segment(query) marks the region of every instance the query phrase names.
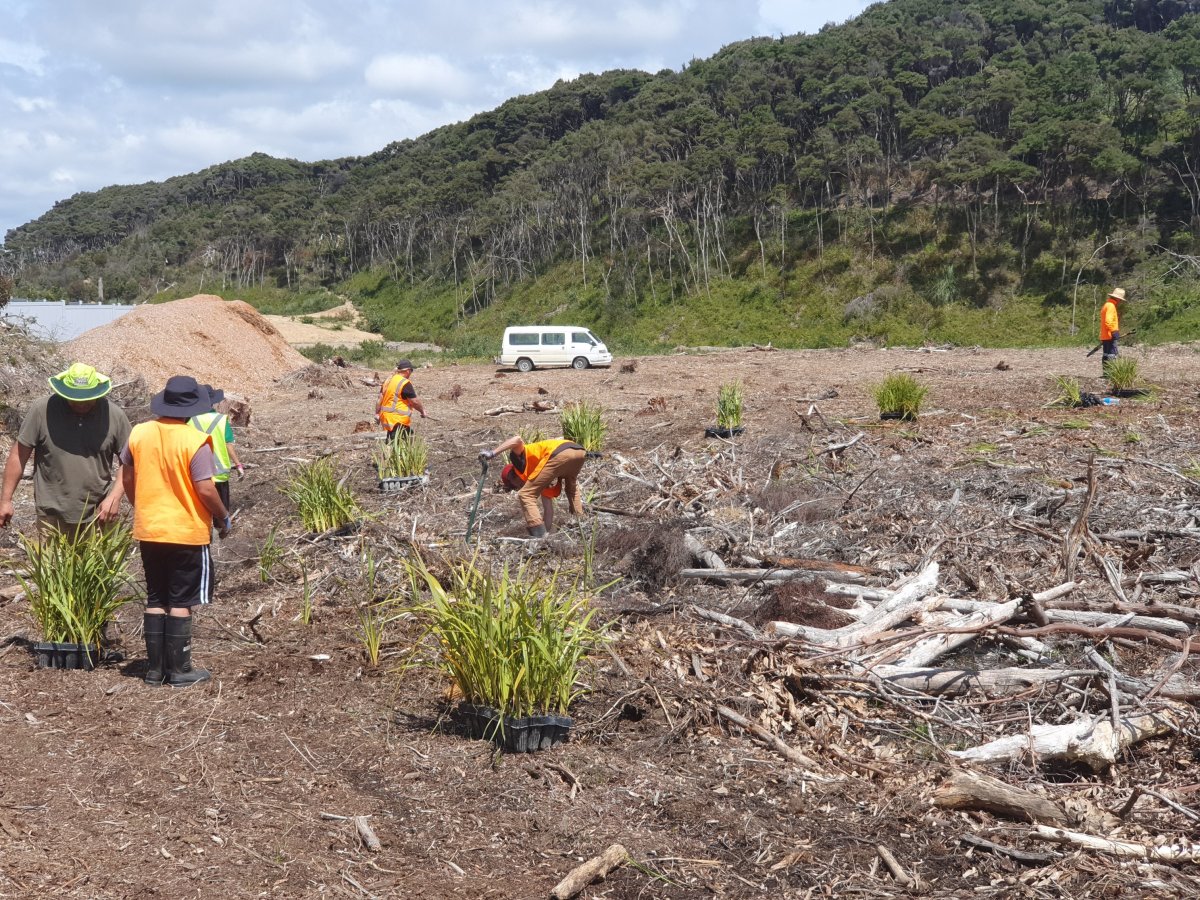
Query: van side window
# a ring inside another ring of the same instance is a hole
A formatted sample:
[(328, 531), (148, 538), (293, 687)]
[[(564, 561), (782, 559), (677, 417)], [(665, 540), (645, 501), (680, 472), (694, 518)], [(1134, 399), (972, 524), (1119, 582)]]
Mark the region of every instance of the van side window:
[(509, 334), (509, 344), (513, 346), (536, 346), (539, 342), (537, 333), (526, 333), (514, 332)]
[(543, 346), (548, 345), (561, 346), (565, 346), (565, 333), (561, 332), (548, 332), (543, 333), (541, 342)]
[(586, 345), (594, 346), (595, 342), (589, 333), (585, 332), (572, 332), (571, 338), (573, 343), (588, 344)]

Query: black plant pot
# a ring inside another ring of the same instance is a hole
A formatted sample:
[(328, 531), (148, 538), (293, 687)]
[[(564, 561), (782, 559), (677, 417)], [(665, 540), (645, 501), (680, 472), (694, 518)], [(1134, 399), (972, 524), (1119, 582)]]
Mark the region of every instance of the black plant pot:
[(916, 421), (917, 417), (915, 414), (908, 412), (895, 411), (891, 412), (880, 412), (880, 420), (889, 420)]
[(1143, 398), (1150, 395), (1150, 391), (1142, 388), (1111, 388), (1108, 393), (1111, 396), (1121, 398)]
[(566, 742), (573, 725), (573, 718), (560, 715), (540, 715), (516, 718), (502, 717), (491, 707), (462, 703), (455, 709), (454, 718), (464, 733), (471, 738), (491, 741), (507, 752), (524, 753), (546, 750)]
[(378, 482), (379, 491), (387, 493), (401, 491), (412, 486), (426, 484), (429, 480), (428, 475), (419, 475), (417, 476), (411, 476), (380, 478)]
[(733, 428), (711, 427), (705, 429), (705, 436), (727, 439), (741, 435), (745, 430), (744, 426), (738, 426)]
[(37, 668), (93, 670), (100, 659), (100, 646), (65, 642), (39, 642), (32, 646)]

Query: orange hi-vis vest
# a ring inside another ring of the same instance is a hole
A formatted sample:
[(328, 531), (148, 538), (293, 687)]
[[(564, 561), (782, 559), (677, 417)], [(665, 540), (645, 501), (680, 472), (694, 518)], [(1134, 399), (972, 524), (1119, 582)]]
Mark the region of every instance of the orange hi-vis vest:
[(1114, 332), (1119, 332), (1119, 317), (1116, 303), (1111, 298), (1106, 300), (1101, 309), (1100, 320), (1100, 341), (1106, 341), (1111, 340)]
[[(575, 442), (563, 439), (551, 439), (524, 445), (524, 453), (525, 465), (523, 470), (517, 470), (514, 463), (514, 469), (522, 480), (526, 482), (535, 479), (558, 448), (568, 445), (572, 447), (579, 447)], [(560, 495), (561, 485), (553, 485), (542, 490), (542, 496), (554, 498)]]
[(394, 373), (384, 384), (381, 390), (380, 403), (379, 421), (386, 430), (390, 431), (399, 425), (409, 427), (411, 420), (409, 403), (401, 396), (404, 388), (410, 383), (410, 379), (399, 373)]
[(136, 540), (197, 546), (208, 545), (211, 540), (212, 516), (200, 497), (191, 479), (190, 464), (196, 452), (206, 444), (211, 446), (211, 437), (182, 422), (173, 422), (160, 419), (136, 425), (130, 434), (129, 445), (135, 480), (133, 536)]

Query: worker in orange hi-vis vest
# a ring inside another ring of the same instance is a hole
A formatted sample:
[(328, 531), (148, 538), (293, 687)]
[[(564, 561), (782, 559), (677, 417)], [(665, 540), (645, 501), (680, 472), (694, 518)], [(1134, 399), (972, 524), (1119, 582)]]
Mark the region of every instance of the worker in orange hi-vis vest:
[(396, 365), (396, 370), (383, 384), (375, 410), (378, 421), (387, 432), (387, 440), (392, 441), (401, 435), (408, 436), (411, 432), (411, 411), (415, 410), (423, 419), (427, 415), (411, 382), (413, 367), (409, 359), (400, 359)]
[(1102, 372), (1106, 372), (1109, 361), (1119, 356), (1119, 349), (1118, 345), (1120, 334), (1118, 304), (1125, 300), (1126, 293), (1123, 288), (1117, 287), (1111, 291), (1101, 309), (1100, 316), (1100, 331), (1099, 336), (1102, 346)]
[(527, 443), (519, 436), (512, 436), (493, 449), (480, 452), (480, 460), (485, 463), (508, 450), (511, 462), (502, 469), (500, 487), (507, 492), (516, 492), (530, 537), (537, 538), (545, 537), (553, 526), (553, 499), (565, 491), (567, 503), (571, 513), (579, 517), (584, 512), (578, 488), (578, 478), (586, 459), (586, 451), (578, 444), (563, 438)]

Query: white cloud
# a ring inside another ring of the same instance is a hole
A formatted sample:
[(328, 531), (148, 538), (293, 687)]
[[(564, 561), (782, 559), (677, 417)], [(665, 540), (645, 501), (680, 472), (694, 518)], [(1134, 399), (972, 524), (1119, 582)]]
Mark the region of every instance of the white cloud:
[(471, 94), (472, 83), (467, 74), (440, 56), (432, 54), (389, 54), (373, 58), (364, 71), (365, 82), (369, 87), (385, 95), (427, 99), (436, 101), (459, 100)]
[(9, 39), (0, 37), (0, 67), (6, 65), (15, 67), (30, 75), (39, 76), (45, 71), (42, 63), (45, 53), (41, 48), (33, 44), (16, 42)]
[(20, 111), (24, 113), (30, 113), (44, 111), (51, 109), (55, 104), (53, 100), (45, 97), (15, 97), (14, 102)]

